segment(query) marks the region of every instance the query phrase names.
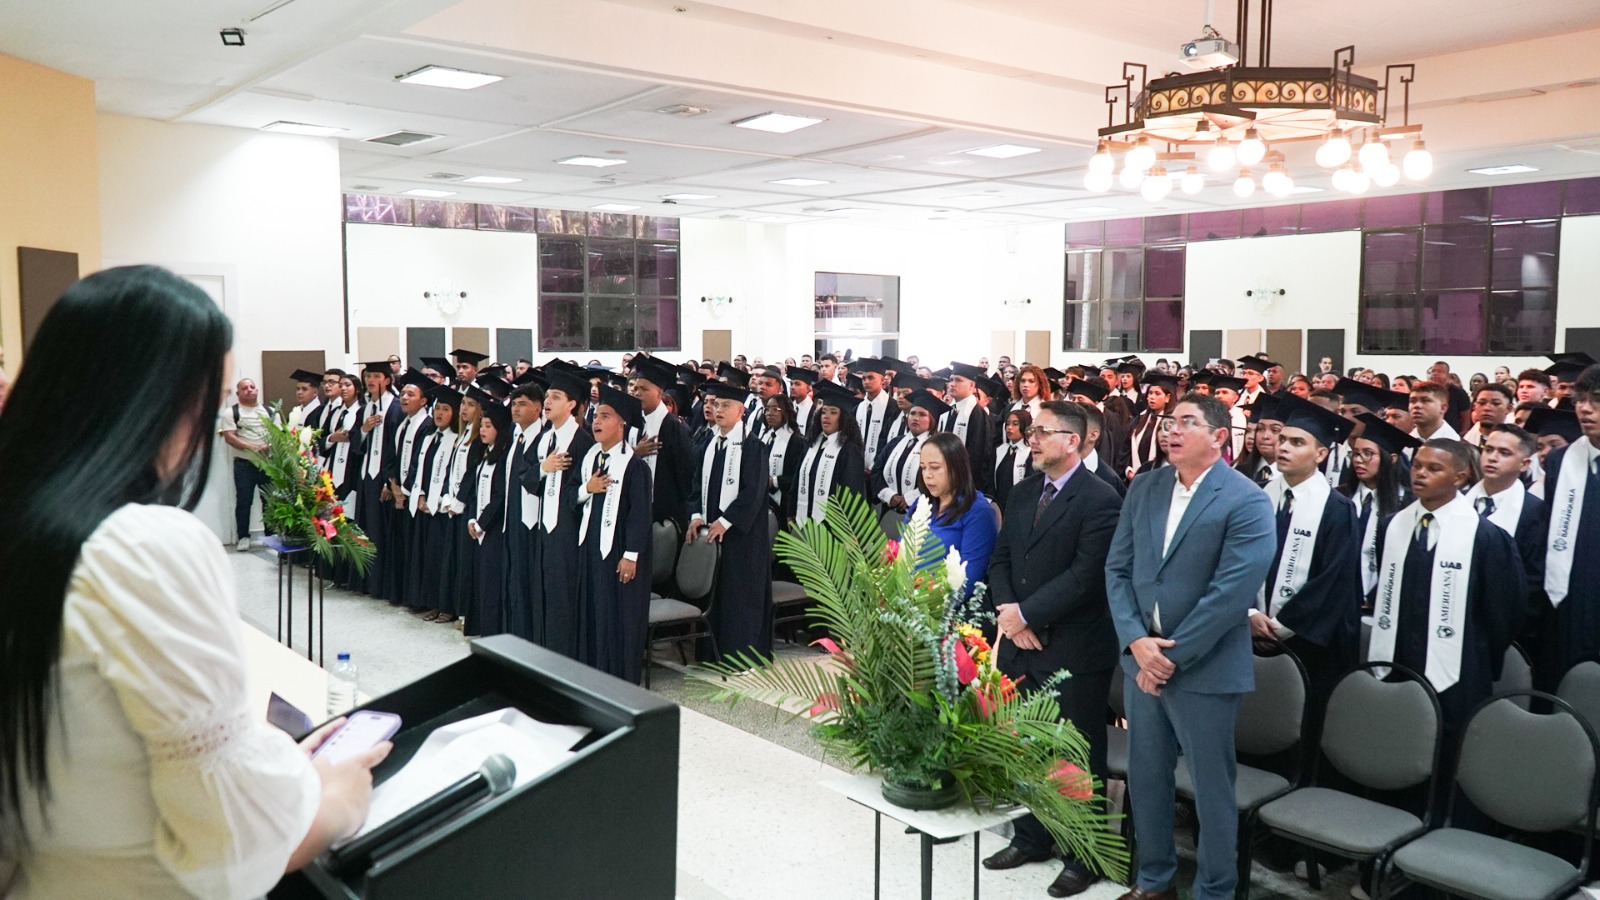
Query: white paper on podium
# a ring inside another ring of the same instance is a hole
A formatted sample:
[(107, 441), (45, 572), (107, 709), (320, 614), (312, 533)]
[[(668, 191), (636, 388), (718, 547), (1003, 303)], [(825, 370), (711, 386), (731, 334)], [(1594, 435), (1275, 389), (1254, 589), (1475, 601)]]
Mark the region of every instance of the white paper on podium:
[(543, 775), (573, 755), (572, 748), (590, 732), (589, 727), (543, 723), (511, 707), (435, 729), (405, 766), (375, 789), (368, 817), (359, 834), (365, 834), (463, 778), (474, 774), (489, 755), (504, 754), (512, 760), (516, 769), (515, 787), (519, 787)]

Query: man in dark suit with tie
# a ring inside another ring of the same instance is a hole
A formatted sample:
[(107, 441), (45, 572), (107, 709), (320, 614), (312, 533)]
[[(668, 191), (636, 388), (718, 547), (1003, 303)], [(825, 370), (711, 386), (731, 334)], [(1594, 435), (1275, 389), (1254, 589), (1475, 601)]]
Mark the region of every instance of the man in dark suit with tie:
[(1124, 695), (1130, 731), (1129, 789), (1138, 852), (1136, 884), (1121, 900), (1176, 900), (1176, 852), (1173, 838), (1174, 772), (1180, 749), (1195, 788), (1200, 837), (1193, 897), (1197, 900), (1228, 900), (1237, 884), (1234, 726), (1242, 694), (1255, 689), (1249, 616), (1268, 573), (1276, 547), (1274, 510), (1265, 492), (1223, 461), (1223, 448), (1232, 437), (1232, 412), (1218, 400), (1190, 393), (1177, 403), (1167, 445), (1170, 465), (1134, 478), (1111, 547), (1107, 572), (1107, 591), (1126, 678)]
[[(1055, 688), (1062, 714), (1088, 740), (1090, 774), (1103, 779), (1106, 767), (1106, 716), (1110, 687), (1117, 666), (1118, 645), (1105, 594), (1105, 566), (1121, 503), (1117, 491), (1085, 468), (1081, 457), (1088, 425), (1078, 405), (1056, 400), (1044, 403), (1028, 434), (1033, 474), (1011, 489), (988, 577), (990, 600), (1006, 640), (999, 644), (999, 670), (1020, 682), (1025, 690), (1042, 688), (1060, 669), (1072, 674)], [(984, 862), (989, 869), (1003, 869), (1050, 858), (1056, 849), (1050, 834), (1035, 817), (1017, 819), (1012, 844)], [(1063, 849), (1066, 865), (1048, 891), (1054, 897), (1074, 896), (1088, 889), (1095, 876)]]

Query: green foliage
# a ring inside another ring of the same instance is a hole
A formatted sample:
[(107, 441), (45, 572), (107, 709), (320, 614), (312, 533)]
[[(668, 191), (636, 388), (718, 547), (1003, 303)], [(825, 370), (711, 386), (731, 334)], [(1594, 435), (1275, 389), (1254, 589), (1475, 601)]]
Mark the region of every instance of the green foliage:
[[(262, 422), (267, 448), (265, 452), (250, 455), (250, 459), (270, 480), (264, 491), (263, 521), (267, 529), (288, 541), (307, 546), (329, 564), (348, 559), (358, 573), (365, 573), (375, 554), (373, 543), (346, 514), (327, 475), (321, 472), (309, 448), (318, 433), (312, 429), (287, 427), (279, 422), (280, 408), (275, 404)], [(310, 435), (309, 442), (302, 435)]]
[[(1066, 789), (1055, 774), (1065, 762), (1087, 772), (1087, 742), (1059, 713), (1053, 681), (1024, 694), (993, 668), (994, 655), (973, 624), (980, 603), (952, 597), (943, 548), (929, 530), (925, 511), (903, 523), (898, 544), (888, 541), (868, 503), (856, 494), (839, 491), (827, 502), (823, 522), (803, 521), (777, 535), (776, 551), (816, 601), (809, 613), (831, 637), (817, 642), (832, 654), (825, 665), (791, 659), (762, 659), (734, 654), (727, 663), (703, 667), (709, 674), (741, 677), (706, 679), (701, 688), (712, 698), (736, 704), (741, 698), (809, 706), (813, 734), (831, 756), (851, 769), (867, 768), (897, 782), (933, 785), (952, 775), (969, 801), (1027, 805), (1059, 842), (1086, 864), (1111, 878), (1123, 878), (1129, 854), (1111, 825), (1097, 781)], [(974, 647), (981, 658), (963, 677), (957, 659)]]

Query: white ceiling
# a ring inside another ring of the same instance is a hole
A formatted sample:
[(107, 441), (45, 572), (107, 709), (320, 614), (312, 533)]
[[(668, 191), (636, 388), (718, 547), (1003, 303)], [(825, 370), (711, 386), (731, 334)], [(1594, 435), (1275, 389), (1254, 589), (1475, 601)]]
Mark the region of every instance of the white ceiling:
[[(1058, 140), (1008, 133), (985, 121), (935, 121), (911, 110), (862, 109), (838, 96), (805, 96), (804, 84), (785, 94), (733, 86), (698, 86), (674, 70), (644, 72), (596, 65), (581, 52), (606, 36), (571, 34), (572, 58), (429, 39), (412, 26), (457, 6), (454, 0), (147, 0), (138, 5), (59, 0), (0, 6), (0, 50), (94, 79), (103, 111), (175, 121), (252, 128), (280, 119), (339, 127), (343, 187), (392, 193), (423, 186), (456, 191), (457, 200), (585, 208), (604, 202), (637, 205), (639, 214), (755, 218), (793, 222), (839, 219), (900, 227), (964, 228), (1150, 212), (1153, 207), (1126, 191), (1094, 196), (1081, 188), (1096, 121), (1084, 121)], [(1550, 0), (1352, 0), (1343, 4), (1282, 3), (1277, 10), (1275, 64), (1325, 65), (1333, 47), (1354, 41), (1367, 61), (1396, 61), (1447, 51), (1600, 27), (1600, 3)], [(992, 12), (1027, 17), (1096, 42), (1098, 34), (1147, 47), (1160, 59), (1198, 31), (1204, 5), (1196, 0), (1126, 0), (1114, 5), (1035, 0), (962, 0), (938, 8), (969, 11), (975, 24)], [(1486, 183), (1469, 166), (1515, 162), (1539, 166), (1538, 178), (1600, 174), (1600, 119), (1573, 125), (1574, 150), (1546, 143), (1521, 147), (1486, 128), (1483, 145), (1441, 151), (1433, 187)], [(428, 64), (491, 72), (506, 79), (476, 91), (457, 91), (396, 83), (395, 76)], [(771, 110), (825, 118), (824, 123), (783, 136), (732, 127), (732, 121)], [(1231, 194), (1228, 176), (1194, 196), (1175, 194), (1155, 209), (1182, 211), (1244, 205)], [(618, 30), (662, 12), (635, 0), (604, 5)], [(1010, 159), (988, 159), (961, 152), (1002, 142), (1038, 147), (1041, 151)], [(437, 134), (441, 137), (401, 149), (365, 142), (398, 129)], [(495, 186), (442, 183), (435, 174), (517, 176), (519, 183)], [(555, 160), (574, 155), (609, 156), (626, 164), (600, 170), (558, 165)], [(215, 31), (245, 23), (247, 47), (223, 48)], [(1294, 166), (1301, 185), (1328, 188), (1327, 177), (1307, 163)], [(686, 119), (658, 111), (678, 104), (707, 108), (706, 114)], [(1052, 75), (1050, 88), (1081, 99), (1088, 92)], [(829, 183), (803, 188), (770, 183), (784, 178), (811, 178)], [(702, 201), (663, 202), (672, 192), (715, 195)], [(1217, 15), (1231, 31), (1234, 6), (1222, 2)], [(1330, 193), (1297, 195), (1295, 202), (1334, 198)], [(970, 73), (951, 63), (951, 85)], [(769, 34), (785, 30), (761, 21)]]

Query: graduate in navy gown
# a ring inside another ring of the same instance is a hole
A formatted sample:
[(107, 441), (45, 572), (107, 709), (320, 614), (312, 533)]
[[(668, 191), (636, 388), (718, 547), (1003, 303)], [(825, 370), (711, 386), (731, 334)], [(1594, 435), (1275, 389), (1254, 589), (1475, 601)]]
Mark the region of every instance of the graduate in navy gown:
[(429, 399), (433, 402), (432, 417), (435, 430), (427, 436), (423, 452), (421, 476), (413, 496), (419, 536), (419, 551), (414, 555), (415, 574), (418, 584), (415, 612), (430, 621), (452, 621), (454, 616), (441, 611), (443, 593), (441, 589), (453, 568), (455, 538), (448, 498), (452, 483), (452, 469), (458, 436), (456, 426), (463, 395), (448, 386), (436, 384), (429, 392)]
[[(324, 466), (334, 486), (334, 494), (348, 517), (354, 518), (357, 492), (360, 486), (361, 441), (360, 420), (362, 408), (357, 375), (343, 374), (340, 379), (342, 405), (332, 421), (332, 431), (322, 439), (328, 448)], [(333, 565), (333, 581), (339, 587), (350, 589), (354, 587), (358, 577), (350, 560), (341, 560)]]
[(953, 433), (966, 444), (972, 468), (973, 482), (979, 492), (988, 495), (993, 494), (995, 447), (998, 442), (993, 433), (994, 421), (980, 404), (977, 394), (977, 380), (987, 378), (987, 373), (983, 368), (953, 361), (948, 382), (951, 409), (938, 429)]
[(469, 535), (476, 543), (474, 558), (476, 593), (466, 612), (464, 632), (469, 637), (502, 633), (505, 629), (505, 537), (507, 513), (506, 482), (502, 468), (506, 465), (513, 427), (510, 410), (496, 402), (485, 406), (478, 428), (479, 440), (485, 450), (475, 481), (467, 526)]
[(653, 484), (652, 516), (654, 521), (671, 521), (682, 531), (688, 524), (689, 495), (693, 485), (695, 456), (690, 431), (680, 419), (672, 414), (664, 402), (665, 392), (675, 386), (679, 369), (653, 357), (636, 357), (631, 390), (641, 407), (642, 422), (637, 432), (642, 436), (633, 449), (651, 472)]
[(797, 429), (794, 406), (790, 398), (780, 394), (766, 399), (766, 426), (760, 438), (766, 449), (769, 473), (768, 490), (769, 507), (776, 516), (780, 527), (787, 524), (793, 517), (795, 486), (801, 461), (805, 453), (805, 442)]
[(536, 448), (538, 466), (530, 467), (525, 477), (536, 480), (540, 494), (540, 526), (535, 541), (535, 571), (539, 577), (537, 625), (529, 617), (529, 639), (540, 643), (548, 649), (576, 659), (581, 649), (579, 583), (580, 566), (577, 500), (584, 479), (576, 467), (594, 441), (589, 432), (581, 426), (584, 402), (591, 388), (587, 379), (563, 366), (545, 366), (550, 383), (545, 396), (546, 429)]
[(818, 385), (816, 396), (820, 407), (819, 430), (807, 448), (796, 476), (794, 514), (796, 520), (822, 520), (826, 501), (838, 491), (847, 490), (865, 498), (867, 490), (867, 471), (862, 442), (856, 418), (851, 412), (856, 405), (855, 397), (846, 389), (825, 382)]
[(591, 427), (595, 439), (576, 470), (588, 476), (578, 496), (584, 645), (579, 660), (604, 672), (637, 684), (641, 677), (649, 619), (653, 491), (651, 472), (644, 459), (630, 449), (625, 438), (630, 430), (644, 426), (640, 401), (607, 385), (602, 385)]
[[(1517, 546), (1524, 569), (1529, 614), (1547, 604), (1543, 591), (1548, 524), (1544, 500), (1529, 493), (1521, 480), (1537, 450), (1537, 438), (1511, 422), (1503, 422), (1482, 434), (1479, 461), (1483, 477), (1467, 492), (1467, 496), (1480, 516), (1492, 522), (1511, 535)], [(1518, 639), (1529, 634), (1530, 615), (1517, 629)]]
[(368, 595), (381, 598), (388, 596), (387, 570), (384, 564), (389, 538), (392, 505), (386, 496), (388, 486), (387, 473), (394, 463), (395, 437), (405, 417), (392, 391), (392, 378), (387, 360), (363, 363), (363, 380), (366, 388), (361, 425), (363, 451), (360, 464), (360, 484), (357, 495), (356, 521), (375, 547), (375, 556), (366, 573), (363, 588)]
[(1549, 524), (1546, 547), (1543, 601), (1540, 610), (1539, 638), (1534, 652), (1536, 688), (1552, 692), (1569, 667), (1600, 654), (1600, 475), (1596, 449), (1600, 444), (1600, 365), (1586, 368), (1573, 384), (1574, 405), (1582, 435), (1566, 446), (1549, 451), (1544, 463), (1543, 495)]
[(449, 572), (441, 574), (440, 619), (447, 615), (456, 620), (463, 620), (473, 605), (476, 589), (476, 556), (477, 544), (468, 527), (474, 509), (476, 484), (485, 449), (477, 434), (484, 410), (494, 399), (473, 385), (461, 399), (459, 414), (460, 421), (451, 467), (451, 484), (444, 503), (450, 516), (454, 551)]
[(542, 594), (535, 566), (535, 543), (539, 520), (540, 485), (537, 476), (537, 445), (548, 423), (542, 418), (545, 377), (531, 370), (522, 375), (510, 394), (510, 409), (516, 431), (510, 442), (506, 468), (508, 507), (506, 549), (507, 631), (531, 640), (533, 619), (542, 617)]
[(768, 472), (765, 447), (757, 440), (746, 440), (743, 428), (745, 390), (718, 382), (707, 382), (705, 404), (713, 410), (712, 435), (699, 462), (696, 490), (691, 494), (690, 528), (685, 537), (686, 544), (702, 539), (721, 544), (711, 622), (722, 660), (735, 653), (770, 658), (772, 646), (772, 537), (766, 517)]
[(433, 429), (426, 396), (433, 383), (415, 371), (401, 377), (401, 392), (398, 402), (405, 417), (398, 428), (393, 463), (388, 473), (387, 501), (391, 503), (389, 512), (390, 528), (387, 552), (380, 551), (379, 559), (386, 569), (387, 599), (393, 604), (415, 605), (415, 594), (420, 586), (409, 578), (411, 554), (415, 552), (415, 520), (410, 496), (420, 478), (420, 457), (425, 438)]
[(1412, 452), (1422, 444), (1419, 439), (1391, 425), (1374, 413), (1360, 412), (1352, 417), (1362, 428), (1349, 439), (1350, 461), (1338, 490), (1351, 499), (1357, 511), (1357, 528), (1360, 539), (1359, 559), (1365, 610), (1372, 610), (1378, 575), (1378, 540), (1390, 518), (1411, 501), (1408, 477), (1401, 465), (1402, 454)]

